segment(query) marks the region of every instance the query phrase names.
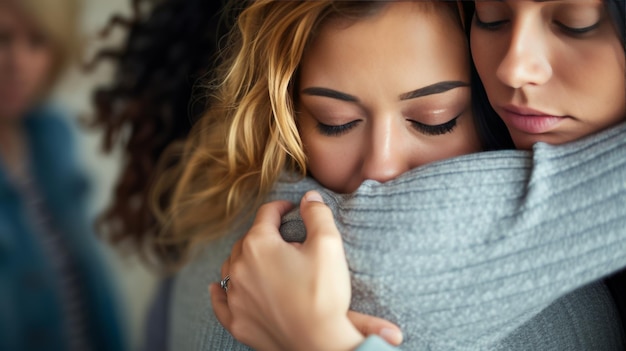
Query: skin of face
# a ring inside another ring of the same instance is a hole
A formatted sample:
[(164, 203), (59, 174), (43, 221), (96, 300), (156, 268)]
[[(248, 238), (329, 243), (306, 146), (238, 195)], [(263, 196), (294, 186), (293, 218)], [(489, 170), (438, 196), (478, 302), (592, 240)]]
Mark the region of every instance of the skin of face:
[(517, 147), (529, 150), (536, 141), (556, 144), (568, 142), (607, 128), (624, 120), (626, 113), (625, 57), (623, 48), (602, 1), (592, 0), (570, 1), (476, 1), (476, 11), (471, 30), (471, 47), (473, 58), (491, 104), (506, 124)]
[(11, 1), (0, 1), (0, 122), (13, 122), (21, 117), (43, 92), (48, 83), (54, 62), (53, 50), (45, 37)]
[(304, 55), (300, 68), (297, 104), (299, 129), (308, 159), (309, 172), (320, 183), (331, 190), (342, 193), (353, 192), (366, 179), (386, 182), (415, 167), (446, 158), (480, 151), (480, 144), (476, 131), (471, 110), (469, 59), (465, 37), (455, 19), (442, 9), (425, 11), (420, 5), (409, 2), (397, 2), (387, 6), (377, 14), (354, 21), (332, 20), (322, 26)]

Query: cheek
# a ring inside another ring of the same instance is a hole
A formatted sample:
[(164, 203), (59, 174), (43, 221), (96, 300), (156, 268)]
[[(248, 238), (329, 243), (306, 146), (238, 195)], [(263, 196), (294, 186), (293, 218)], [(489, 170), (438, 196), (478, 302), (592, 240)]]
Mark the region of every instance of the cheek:
[(626, 117), (626, 80), (624, 69), (616, 69), (606, 72), (603, 81), (598, 81), (598, 88), (594, 93), (601, 92), (604, 98), (596, 98), (595, 110), (589, 111), (593, 116), (593, 113), (600, 113), (600, 118), (604, 119), (600, 122), (606, 126), (608, 126), (622, 120)]
[(320, 134), (317, 128), (317, 121), (311, 116), (306, 113), (302, 113), (299, 118), (298, 125), (299, 132), (307, 159), (307, 171), (315, 180), (325, 187), (339, 193), (349, 192), (358, 174), (360, 149), (361, 142), (358, 133), (351, 131), (346, 134), (335, 137), (329, 137)]
[(42, 51), (33, 53), (30, 61), (28, 67), (24, 67), (27, 69), (26, 75), (28, 75), (29, 79), (34, 86), (34, 87), (38, 89), (43, 87), (48, 81), (51, 77), (52, 69), (54, 65), (54, 61), (52, 53), (47, 50), (42, 50)]
[(479, 76), (486, 89), (497, 82), (496, 71), (503, 55), (501, 52), (506, 50), (506, 47), (502, 47), (500, 40), (494, 40), (493, 35), (489, 36), (480, 33), (481, 29), (472, 29), (471, 36), (470, 47), (473, 61)]
[(460, 119), (458, 124), (456, 133), (451, 135), (444, 141), (441, 142), (446, 144), (446, 149), (442, 149), (442, 153), (438, 156), (439, 160), (464, 155), (479, 152), (481, 151), (481, 144), (474, 123), (474, 121), (471, 115), (467, 115)]
[(477, 131), (474, 117), (475, 116), (471, 115), (463, 121), (462, 130), (463, 140), (459, 147), (462, 152), (458, 155), (474, 153), (482, 151), (482, 144)]
[[(0, 81), (5, 81), (3, 82), (9, 81), (16, 76), (16, 69), (15, 60), (12, 48), (8, 45), (0, 45)], [(19, 71), (24, 71), (23, 69)]]
[(559, 90), (564, 94), (559, 96), (562, 100), (567, 101), (571, 114), (583, 120), (587, 119), (592, 124), (605, 127), (624, 118), (626, 107), (626, 94), (625, 59), (623, 50), (620, 45), (606, 46), (592, 46), (580, 49), (576, 52), (563, 52), (557, 62), (561, 62), (558, 68), (561, 85)]
[(470, 48), (471, 54), (477, 64), (486, 60), (490, 57), (493, 52), (490, 49), (488, 41), (488, 37), (478, 29), (472, 28), (470, 35)]
[(601, 103), (604, 107), (608, 115), (613, 115), (623, 119), (626, 107), (626, 84), (625, 59), (623, 49), (619, 48), (620, 52), (619, 55), (608, 52), (604, 55), (598, 58), (596, 66), (598, 70), (603, 70), (602, 76), (598, 75), (595, 78), (596, 83), (595, 95), (599, 92), (606, 97), (606, 103)]
[(459, 118), (455, 132), (447, 137), (445, 140), (439, 141), (447, 147), (441, 148), (442, 152), (439, 156), (439, 160), (454, 157), (474, 153), (482, 151), (481, 144), (478, 134), (475, 127), (474, 119), (471, 113), (468, 113), (460, 118)]
[(0, 46), (0, 69), (5, 70), (8, 68), (9, 61), (9, 57), (8, 50), (5, 48)]
[(312, 135), (306, 137), (302, 136), (308, 160), (308, 171), (320, 184), (334, 191), (341, 192), (346, 192), (345, 187), (351, 184), (351, 180), (356, 173), (356, 167), (358, 155), (358, 151), (352, 143), (342, 140), (345, 136), (334, 139)]

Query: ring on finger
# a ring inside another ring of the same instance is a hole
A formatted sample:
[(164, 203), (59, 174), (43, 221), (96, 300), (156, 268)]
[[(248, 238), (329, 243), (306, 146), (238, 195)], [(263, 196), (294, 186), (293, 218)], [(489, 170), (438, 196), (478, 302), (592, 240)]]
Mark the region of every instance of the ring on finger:
[(226, 275), (226, 277), (220, 281), (220, 287), (227, 293), (229, 289), (230, 275)]

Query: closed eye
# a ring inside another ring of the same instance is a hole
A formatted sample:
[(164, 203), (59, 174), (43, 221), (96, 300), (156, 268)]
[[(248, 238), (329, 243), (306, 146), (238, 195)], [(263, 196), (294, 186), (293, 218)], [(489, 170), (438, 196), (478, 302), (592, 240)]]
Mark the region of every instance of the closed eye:
[(508, 22), (508, 20), (503, 20), (488, 22), (483, 22), (479, 17), (477, 11), (474, 15), (475, 22), (474, 20), (474, 22), (478, 28), (479, 28), (487, 30), (496, 30), (500, 28), (500, 27)]
[(361, 120), (357, 120), (341, 125), (329, 125), (318, 122), (317, 127), (318, 131), (323, 135), (328, 136), (338, 136), (342, 135), (346, 133), (357, 125)]
[(419, 132), (428, 135), (433, 135), (433, 136), (446, 134), (451, 132), (455, 127), (457, 123), (457, 119), (461, 116), (459, 114), (451, 120), (445, 123), (437, 125), (430, 125), (419, 122), (413, 120), (409, 120), (414, 128)]
[(558, 27), (559, 27), (565, 32), (572, 35), (582, 35), (590, 32), (599, 27), (601, 23), (601, 21), (599, 21), (594, 24), (586, 27), (579, 27), (581, 28), (574, 27), (570, 27), (560, 22), (555, 22)]

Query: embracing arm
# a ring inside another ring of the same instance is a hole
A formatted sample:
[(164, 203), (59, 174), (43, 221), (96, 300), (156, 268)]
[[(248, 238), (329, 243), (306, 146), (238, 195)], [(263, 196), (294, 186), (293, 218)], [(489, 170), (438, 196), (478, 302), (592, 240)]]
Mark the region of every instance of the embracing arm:
[[(514, 151), (477, 154), (444, 161), (414, 170), (393, 181), (383, 184), (368, 181), (354, 194), (347, 196), (325, 192), (326, 201), (333, 209), (339, 230), (342, 234), (353, 280), (353, 307), (364, 313), (372, 313), (399, 323), (410, 337), (402, 320), (410, 316), (410, 322), (429, 343), (452, 347), (478, 340), (489, 341), (498, 340), (529, 319), (560, 296), (626, 266), (626, 125), (572, 144), (555, 147), (543, 144), (536, 145), (533, 153)], [(297, 220), (287, 225), (293, 229), (298, 227)], [(293, 239), (298, 237), (293, 233), (284, 233)]]
[[(368, 181), (354, 194), (346, 196), (325, 192), (324, 197), (336, 216), (336, 223), (342, 235), (352, 277), (352, 308), (400, 323), (407, 337), (408, 346), (418, 336), (420, 344), (437, 349), (486, 345), (503, 338), (559, 297), (626, 265), (626, 144), (626, 125), (583, 141), (560, 147), (537, 145), (534, 154), (518, 151), (476, 154), (449, 160), (414, 170), (396, 180), (383, 184)], [(252, 304), (244, 298), (234, 305), (240, 308), (276, 303), (285, 305), (266, 313), (275, 318), (299, 322), (308, 318), (287, 314), (290, 299), (271, 294), (261, 295), (253, 287), (280, 288), (290, 284), (290, 276), (312, 274), (309, 270), (298, 270), (288, 263), (263, 274), (259, 267), (266, 265), (265, 261), (248, 266), (257, 272), (256, 279), (243, 281), (255, 292)], [(304, 191), (315, 187), (314, 182), (283, 185), (276, 190), (275, 198), (299, 198)], [(296, 214), (288, 226), (292, 232), (281, 234), (293, 241), (303, 241), (305, 230)], [(274, 240), (278, 246), (265, 257), (280, 257), (285, 245), (293, 245)], [(275, 326), (269, 318), (258, 319), (266, 326)], [(275, 234), (277, 224), (265, 228)], [(275, 276), (272, 285), (263, 278)], [(311, 334), (317, 336), (316, 325), (312, 325)], [(301, 252), (304, 261), (314, 259)], [(221, 293), (213, 287), (212, 296)]]

